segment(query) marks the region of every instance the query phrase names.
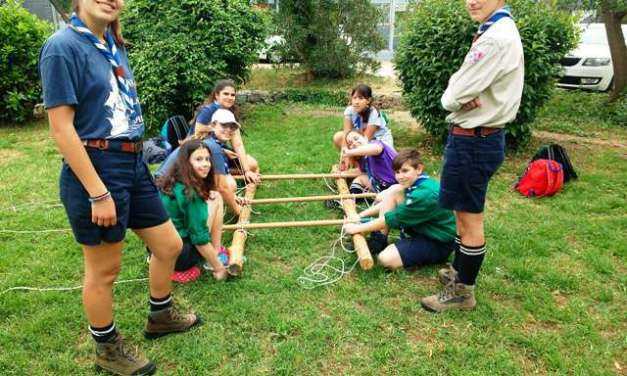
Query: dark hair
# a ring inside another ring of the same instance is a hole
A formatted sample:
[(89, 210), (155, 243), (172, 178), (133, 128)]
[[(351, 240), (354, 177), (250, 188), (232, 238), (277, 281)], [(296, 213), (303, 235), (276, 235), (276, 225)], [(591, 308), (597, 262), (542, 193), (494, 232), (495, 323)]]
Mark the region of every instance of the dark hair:
[[(372, 100), (372, 91), (371, 87), (365, 84), (359, 84), (353, 88), (351, 92), (351, 98), (356, 94), (360, 97), (365, 99)], [(358, 114), (361, 116), (363, 124), (366, 124), (369, 118), (371, 111), (372, 107), (370, 102), (369, 106), (360, 113)]]
[(395, 172), (399, 171), (403, 165), (408, 161), (413, 168), (417, 168), (423, 164), (420, 153), (417, 149), (406, 148), (400, 150), (396, 156), (393, 161), (393, 168)]
[(172, 196), (172, 190), (177, 181), (185, 185), (185, 193), (188, 197), (192, 196), (193, 190), (204, 200), (210, 199), (210, 191), (215, 189), (214, 167), (213, 164), (206, 178), (202, 179), (195, 174), (191, 165), (189, 159), (193, 152), (199, 149), (205, 149), (210, 153), (209, 148), (200, 140), (189, 140), (180, 147), (177, 158), (173, 166), (167, 170), (165, 174), (157, 180), (157, 184), (161, 191)]
[[(109, 28), (113, 35), (115, 41), (118, 47), (121, 47), (125, 45), (125, 41), (123, 38), (121, 31), (121, 26), (120, 22), (119, 17), (109, 24)], [(79, 0), (72, 0), (72, 8), (74, 12), (79, 13)]]
[[(212, 91), (205, 101), (198, 106), (195, 111), (192, 120), (190, 121), (190, 125), (195, 125), (197, 117), (199, 113), (203, 107), (209, 105), (215, 101), (219, 93), (223, 90), (228, 87), (232, 87), (236, 90), (236, 85), (234, 81), (230, 79), (221, 79), (216, 82)], [(227, 109), (233, 113), (237, 121), (241, 120), (240, 119), (240, 111), (238, 106), (234, 102), (234, 104), (231, 108)]]

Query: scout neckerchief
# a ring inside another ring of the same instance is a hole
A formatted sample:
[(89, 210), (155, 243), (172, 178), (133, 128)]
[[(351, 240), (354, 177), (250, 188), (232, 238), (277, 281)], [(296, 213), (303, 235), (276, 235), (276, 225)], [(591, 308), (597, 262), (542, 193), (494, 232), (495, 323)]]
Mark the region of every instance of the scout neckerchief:
[(118, 84), (120, 95), (127, 109), (128, 117), (133, 123), (139, 117), (138, 121), (141, 122), (141, 116), (138, 110), (139, 106), (136, 91), (131, 89), (134, 85), (133, 81), (122, 65), (121, 61), (121, 57), (116, 45), (115, 41), (109, 29), (104, 34), (106, 45), (103, 44), (80, 19), (75, 13), (73, 13), (68, 26), (89, 40), (96, 48), (107, 60), (111, 65)]
[(422, 173), (416, 180), (412, 185), (411, 187), (407, 188), (406, 193), (407, 194), (411, 193), (412, 192), (417, 188), (425, 181), (430, 177), (425, 173)]
[(507, 17), (513, 19), (509, 6), (505, 6), (495, 11), (491, 16), (490, 16), (488, 20), (481, 24), (478, 29), (473, 38), (473, 42), (475, 41), (484, 33), (496, 22), (501, 19)]

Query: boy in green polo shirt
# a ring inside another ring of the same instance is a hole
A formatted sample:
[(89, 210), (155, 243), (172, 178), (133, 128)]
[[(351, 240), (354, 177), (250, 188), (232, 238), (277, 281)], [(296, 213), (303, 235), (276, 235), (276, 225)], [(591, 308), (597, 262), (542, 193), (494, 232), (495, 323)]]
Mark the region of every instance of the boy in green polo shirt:
[[(379, 214), (378, 218), (369, 222), (358, 224), (351, 223), (344, 226), (344, 231), (349, 234), (372, 232), (369, 243), (374, 254), (383, 249), (377, 256), (378, 262), (386, 268), (397, 269), (445, 262), (454, 248), (454, 243), (456, 232), (454, 215), (452, 211), (440, 207), (438, 203), (439, 191), (439, 183), (423, 173), (423, 165), (419, 151), (411, 149), (402, 149), (392, 163), (398, 184), (389, 188), (391, 194), (386, 194), (381, 202), (359, 214), (362, 218)], [(401, 237), (396, 243), (387, 245), (387, 234), (391, 228), (401, 229)], [(384, 244), (377, 249), (371, 245), (382, 242)]]

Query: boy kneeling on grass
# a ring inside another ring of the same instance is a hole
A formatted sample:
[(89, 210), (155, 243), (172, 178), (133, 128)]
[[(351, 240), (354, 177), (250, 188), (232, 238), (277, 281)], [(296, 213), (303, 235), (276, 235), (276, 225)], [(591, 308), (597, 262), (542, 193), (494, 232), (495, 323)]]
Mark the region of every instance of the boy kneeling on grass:
[[(372, 232), (369, 242), (372, 254), (378, 254), (377, 259), (382, 266), (392, 269), (407, 268), (445, 262), (453, 251), (456, 232), (455, 219), (452, 211), (440, 207), (438, 203), (439, 191), (439, 183), (422, 172), (424, 167), (418, 150), (402, 149), (394, 159), (393, 166), (398, 184), (389, 188), (389, 194), (385, 195), (380, 203), (360, 213), (360, 217), (364, 218), (378, 214), (378, 218), (365, 223), (357, 224), (352, 223), (344, 225), (344, 231), (349, 234)], [(387, 245), (387, 234), (391, 228), (401, 229), (401, 238), (393, 244)]]

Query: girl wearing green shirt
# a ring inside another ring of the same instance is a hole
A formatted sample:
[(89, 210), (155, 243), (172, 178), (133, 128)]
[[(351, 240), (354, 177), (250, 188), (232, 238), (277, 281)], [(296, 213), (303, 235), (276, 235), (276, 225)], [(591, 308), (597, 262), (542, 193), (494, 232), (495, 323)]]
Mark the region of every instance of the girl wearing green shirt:
[(205, 259), (213, 269), (213, 277), (217, 280), (224, 280), (227, 276), (226, 267), (218, 260), (218, 252), (221, 248), (221, 239), (223, 219), (223, 202), (219, 193), (215, 191), (215, 176), (209, 148), (201, 140), (191, 140), (181, 146), (176, 162), (158, 181), (162, 201), (176, 229), (183, 240), (184, 246), (176, 264), (173, 279), (182, 282), (188, 282), (197, 278), (201, 272), (198, 264)]

